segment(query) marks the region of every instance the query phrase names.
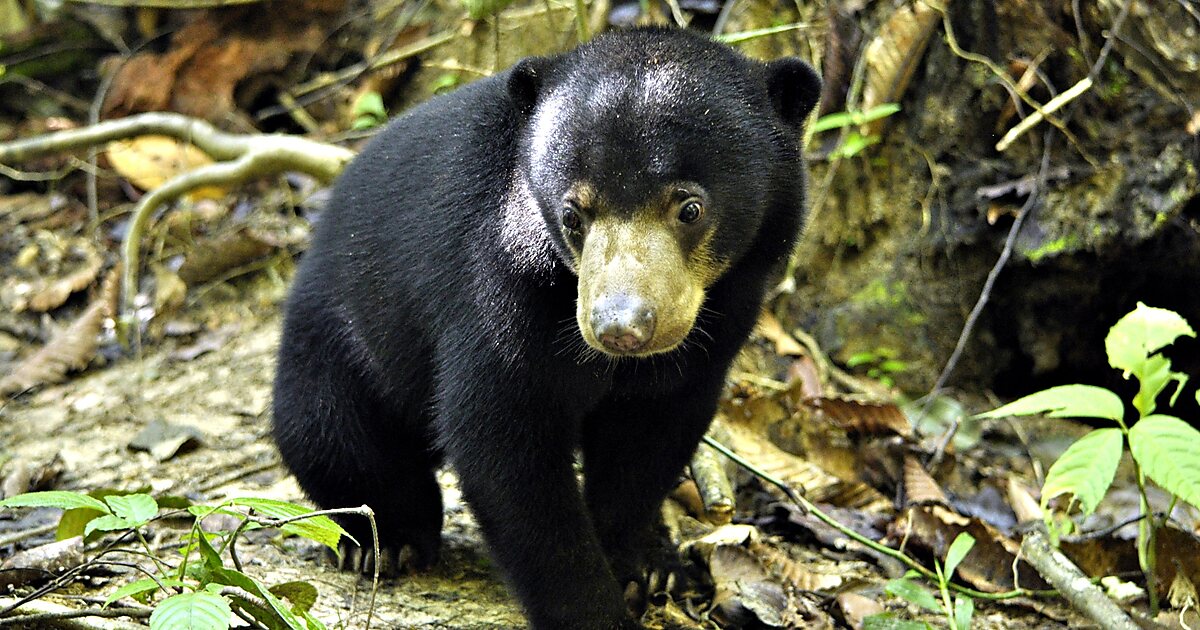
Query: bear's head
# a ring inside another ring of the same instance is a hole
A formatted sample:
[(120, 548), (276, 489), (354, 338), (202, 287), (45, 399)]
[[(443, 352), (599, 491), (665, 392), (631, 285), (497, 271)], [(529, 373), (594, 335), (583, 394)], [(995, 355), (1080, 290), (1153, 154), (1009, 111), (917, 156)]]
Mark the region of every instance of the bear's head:
[(559, 257), (578, 276), (577, 324), (585, 342), (611, 356), (646, 356), (676, 349), (692, 330), (708, 289), (752, 247), (772, 212), (802, 212), (803, 172), (800, 145), (804, 120), (819, 97), (820, 80), (810, 66), (795, 57), (760, 63), (700, 35), (678, 30), (641, 29), (604, 35), (563, 56), (525, 59), (512, 70), (507, 85), (525, 120), (517, 178), (536, 204)]

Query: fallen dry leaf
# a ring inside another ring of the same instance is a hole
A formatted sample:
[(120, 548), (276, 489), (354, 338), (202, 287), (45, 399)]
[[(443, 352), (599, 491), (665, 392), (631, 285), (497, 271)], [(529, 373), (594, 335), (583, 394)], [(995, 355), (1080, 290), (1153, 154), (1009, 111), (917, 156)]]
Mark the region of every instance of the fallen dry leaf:
[(272, 86), (272, 82), (295, 58), (318, 51), (326, 41), (327, 30), (337, 23), (326, 14), (306, 12), (292, 5), (287, 11), (266, 11), (253, 7), (238, 7), (215, 11), (194, 12), (193, 19), (172, 35), (169, 49), (163, 52), (141, 52), (120, 63), (103, 106), (103, 118), (114, 118), (145, 111), (174, 111), (212, 121), (221, 120), (237, 110), (235, 96), (251, 100)]
[(95, 355), (98, 345), (97, 337), (105, 320), (114, 311), (118, 294), (119, 278), (119, 267), (114, 267), (107, 276), (100, 292), (86, 309), (71, 325), (55, 334), (46, 345), (20, 362), (9, 375), (0, 380), (0, 397), (21, 392), (40, 385), (64, 381), (69, 372), (85, 368)]
[[(146, 135), (130, 139), (110, 142), (106, 148), (108, 160), (115, 171), (143, 191), (157, 188), (172, 178), (199, 167), (213, 163), (212, 158), (194, 146), (171, 137), (156, 135)], [(221, 198), (227, 193), (226, 189), (211, 186), (193, 189), (186, 194), (190, 200)]]
[[(926, 48), (940, 21), (940, 12), (922, 0), (918, 0), (911, 5), (899, 6), (882, 26), (866, 48), (866, 68), (864, 80), (862, 110), (867, 111), (879, 105), (901, 101), (905, 91), (923, 57)], [(886, 119), (881, 119), (869, 124), (870, 134), (878, 134), (882, 128)]]
[(848, 432), (864, 435), (899, 435), (907, 438), (912, 436), (912, 427), (900, 407), (893, 403), (864, 401), (843, 398), (825, 397), (804, 399), (802, 403), (819, 412), (818, 416), (832, 421)]
[[(840, 479), (814, 464), (781, 449), (764, 436), (744, 426), (718, 419), (718, 423), (723, 424), (729, 437), (729, 447), (763, 471), (784, 482), (813, 501), (829, 503), (834, 505), (887, 511), (891, 509), (891, 501), (865, 483)], [(782, 496), (776, 489), (768, 485), (769, 490)]]
[(780, 322), (771, 313), (764, 311), (760, 315), (757, 325), (757, 333), (774, 344), (776, 353), (782, 356), (806, 356), (807, 352), (801, 344), (785, 330)]
[(1027, 487), (1014, 476), (1009, 476), (1007, 483), (1007, 489), (1008, 501), (1014, 512), (1018, 523), (1022, 523), (1042, 520), (1044, 514), (1039, 504)]
[(274, 245), (265, 241), (253, 229), (241, 227), (233, 231), (200, 241), (186, 256), (177, 274), (187, 285), (192, 286), (214, 279), (229, 271), (264, 257), (275, 249)]

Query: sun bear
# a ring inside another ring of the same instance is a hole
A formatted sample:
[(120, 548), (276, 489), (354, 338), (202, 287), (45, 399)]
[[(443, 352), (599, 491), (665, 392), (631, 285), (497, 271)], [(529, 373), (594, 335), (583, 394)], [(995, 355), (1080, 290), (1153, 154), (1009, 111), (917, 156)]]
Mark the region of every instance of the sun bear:
[[(453, 468), (496, 562), (535, 629), (641, 628), (626, 610), (624, 587), (644, 574), (648, 536), (661, 506), (710, 423), (731, 361), (751, 332), (769, 284), (792, 252), (804, 220), (805, 172), (801, 148), (804, 121), (819, 97), (820, 79), (798, 57), (759, 63), (696, 32), (650, 28), (607, 33), (562, 55), (524, 59), (510, 69), (426, 102), (391, 122), (346, 169), (321, 217), (288, 299), (275, 385), (273, 433), (284, 460), (314, 502), (324, 507), (370, 504), (376, 513), (384, 545), (411, 569), (436, 561), (443, 508), (434, 470), (445, 461)], [(371, 540), (362, 518), (343, 522), (359, 541)], [(573, 464), (582, 456), (582, 487)]]

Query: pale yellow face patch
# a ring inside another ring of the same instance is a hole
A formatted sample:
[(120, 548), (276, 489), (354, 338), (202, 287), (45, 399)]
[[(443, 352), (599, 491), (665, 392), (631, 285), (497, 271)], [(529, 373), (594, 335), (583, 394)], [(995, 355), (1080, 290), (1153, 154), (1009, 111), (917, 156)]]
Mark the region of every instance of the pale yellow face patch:
[(650, 340), (633, 356), (645, 356), (669, 351), (677, 347), (691, 331), (705, 297), (705, 288), (715, 277), (706, 247), (707, 237), (690, 257), (683, 250), (675, 227), (658, 212), (642, 211), (627, 219), (608, 216), (598, 217), (588, 228), (582, 251), (578, 253), (577, 268), (579, 280), (577, 310), (577, 321), (584, 340), (593, 348), (612, 355), (598, 339), (591, 326), (592, 307), (605, 295), (622, 294), (641, 297), (655, 312), (656, 324)]

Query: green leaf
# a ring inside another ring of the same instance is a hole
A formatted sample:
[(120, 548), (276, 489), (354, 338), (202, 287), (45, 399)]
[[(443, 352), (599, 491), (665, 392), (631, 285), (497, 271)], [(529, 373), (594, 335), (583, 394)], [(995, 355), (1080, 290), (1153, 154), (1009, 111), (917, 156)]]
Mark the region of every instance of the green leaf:
[(972, 536), (965, 532), (963, 532), (957, 535), (947, 551), (944, 563), (944, 574), (947, 582), (952, 578), (955, 570), (965, 556), (969, 553), (976, 541)]
[(870, 135), (864, 136), (856, 131), (852, 131), (847, 134), (843, 144), (830, 153), (830, 159), (841, 158), (850, 158), (856, 155), (866, 148), (880, 142), (880, 137), (876, 135)]
[(1110, 419), (1118, 422), (1123, 418), (1124, 407), (1120, 398), (1109, 390), (1095, 386), (1075, 384), (1054, 387), (1024, 397), (992, 411), (976, 415), (979, 418), (995, 418), (1007, 416), (1023, 416), (1049, 412), (1049, 417), (1080, 417)]
[(1105, 428), (1092, 431), (1071, 445), (1049, 469), (1042, 491), (1041, 503), (1044, 508), (1052, 498), (1065, 493), (1073, 495), (1080, 503), (1084, 515), (1092, 513), (1112, 482), (1122, 454), (1123, 437), (1119, 428)]
[(106, 514), (110, 513), (110, 509), (103, 502), (84, 494), (65, 491), (44, 491), (27, 493), (11, 497), (0, 502), (0, 508), (11, 507), (50, 507), (63, 509), (88, 508), (100, 511)]
[(909, 368), (906, 362), (894, 359), (888, 359), (879, 364), (879, 368), (885, 372), (898, 373), (904, 372)]
[(86, 537), (96, 531), (116, 531), (130, 529), (136, 526), (136, 525), (125, 519), (114, 515), (108, 514), (99, 517), (88, 522), (84, 529), (84, 536)]
[(1184, 318), (1170, 310), (1151, 307), (1139, 302), (1135, 310), (1125, 316), (1110, 329), (1105, 341), (1105, 345), (1111, 367), (1127, 372), (1139, 373), (1147, 357), (1182, 336), (1195, 337), (1195, 333)]
[(109, 595), (105, 600), (104, 605), (106, 607), (113, 602), (123, 597), (130, 596), (135, 596), (150, 591), (158, 589), (160, 584), (164, 587), (179, 587), (185, 584), (179, 580), (175, 579), (164, 578), (157, 581), (152, 578), (144, 578), (128, 583), (122, 586)]
[(1170, 400), (1170, 406), (1174, 404), (1181, 390), (1188, 380), (1187, 374), (1171, 371), (1171, 362), (1159, 353), (1146, 359), (1141, 365), (1137, 375), (1139, 382), (1139, 392), (1135, 397), (1133, 403), (1142, 417), (1150, 415), (1154, 412), (1158, 395), (1164, 390), (1168, 383), (1172, 381), (1176, 381), (1176, 389)]
[(63, 512), (60, 518), (56, 532), (56, 540), (63, 540), (76, 536), (84, 536), (86, 525), (91, 521), (109, 513), (90, 508), (73, 508)]
[(377, 120), (386, 118), (387, 114), (381, 94), (375, 91), (369, 91), (361, 94), (354, 104), (352, 111), (354, 115), (371, 117)]
[(460, 82), (460, 78), (458, 74), (452, 72), (448, 72), (440, 75), (432, 82), (429, 89), (436, 94), (440, 94), (448, 91), (457, 86)]
[(243, 573), (232, 569), (223, 568), (213, 571), (214, 582), (238, 587), (250, 593), (261, 596), (270, 606), (279, 619), (285, 623), (293, 630), (308, 630), (303, 623), (291, 611), (288, 607), (258, 581)]
[(845, 127), (862, 125), (893, 115), (901, 110), (900, 104), (892, 103), (886, 103), (875, 106), (865, 112), (854, 110), (828, 114), (819, 118), (812, 126), (812, 132), (816, 133)]
[(888, 582), (885, 588), (886, 592), (924, 609), (934, 612), (942, 612), (940, 603), (933, 593), (906, 577), (902, 577)]
[(1142, 419), (1131, 428), (1129, 434), (1130, 450), (1146, 475), (1167, 491), (1194, 506), (1200, 506), (1200, 449), (1200, 432), (1178, 418), (1164, 415), (1152, 415)]
[(974, 610), (974, 600), (970, 597), (963, 594), (957, 594), (955, 600), (954, 621), (957, 630), (970, 630), (970, 626)]
[(327, 630), (327, 627), (319, 619), (315, 617), (307, 610), (298, 611), (299, 616), (305, 621), (309, 630)]
[[(342, 527), (327, 516), (319, 515), (310, 518), (285, 524), (280, 529), (287, 533), (310, 539), (325, 545), (336, 551), (341, 536), (346, 536), (353, 540)], [(262, 498), (239, 498), (229, 501), (232, 504), (251, 508), (270, 518), (284, 519), (311, 513), (312, 509), (292, 503)]]
[(156, 606), (150, 618), (150, 629), (155, 630), (228, 630), (232, 617), (232, 612), (226, 600), (220, 596), (204, 591), (197, 591), (174, 595), (165, 599)]
[(846, 367), (853, 368), (863, 365), (877, 362), (881, 358), (878, 354), (868, 351), (856, 353), (848, 358), (845, 362)]
[(804, 22), (798, 22), (796, 23), (786, 24), (768, 27), (718, 35), (713, 38), (716, 40), (731, 45), (738, 44), (755, 39), (789, 31), (807, 28), (808, 24)]
[(187, 511), (194, 516), (202, 519), (213, 514), (222, 514), (234, 517), (240, 519), (246, 519), (246, 514), (221, 506), (197, 505), (187, 506)]
[(223, 561), (210, 542), (209, 537), (202, 532), (195, 538), (200, 555), (203, 561), (203, 566), (211, 572), (224, 567)]
[(849, 112), (836, 112), (822, 116), (815, 121), (812, 126), (812, 133), (818, 133), (832, 129), (836, 129), (852, 125), (854, 118)]
[(926, 623), (898, 618), (894, 613), (882, 613), (865, 617), (863, 621), (863, 630), (927, 630), (931, 627)]
[(318, 598), (318, 592), (315, 586), (308, 582), (302, 581), (292, 581), (270, 587), (270, 592), (278, 597), (288, 600), (292, 605), (294, 612), (309, 611)]
[(890, 116), (901, 111), (901, 106), (896, 103), (883, 103), (873, 107), (862, 114), (861, 123), (864, 124)]
[(105, 502), (110, 506), (113, 514), (124, 519), (138, 527), (148, 522), (157, 515), (158, 505), (154, 498), (146, 494), (131, 494), (129, 495), (113, 495), (105, 497)]

